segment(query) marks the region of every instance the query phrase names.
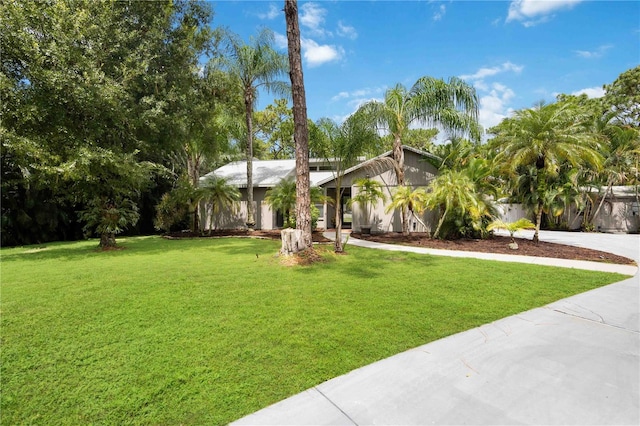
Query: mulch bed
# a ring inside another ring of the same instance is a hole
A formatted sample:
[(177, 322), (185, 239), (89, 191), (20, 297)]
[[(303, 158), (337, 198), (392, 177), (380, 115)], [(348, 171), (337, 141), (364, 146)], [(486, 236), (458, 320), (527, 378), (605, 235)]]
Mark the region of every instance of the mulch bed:
[(519, 248), (514, 251), (507, 246), (511, 241), (510, 237), (500, 236), (495, 236), (485, 239), (469, 239), (447, 240), (432, 239), (425, 233), (413, 233), (409, 236), (404, 236), (400, 233), (391, 233), (368, 235), (357, 233), (351, 233), (354, 238), (384, 243), (408, 245), (435, 249), (467, 251), (543, 257), (601, 262), (628, 265), (636, 264), (633, 260), (620, 256), (605, 252), (584, 248), (546, 242), (533, 243), (530, 239), (515, 238)]
[[(628, 265), (635, 265), (634, 261), (628, 258), (605, 252), (584, 248), (553, 243), (545, 242), (534, 243), (529, 239), (516, 238), (519, 248), (514, 251), (507, 246), (511, 241), (510, 237), (500, 236), (492, 236), (486, 239), (466, 239), (448, 240), (432, 239), (425, 233), (413, 233), (408, 236), (404, 236), (400, 233), (388, 233), (367, 235), (353, 232), (351, 235), (355, 238), (383, 243), (406, 245), (436, 249), (480, 252), (555, 258), (575, 260), (583, 260)], [(193, 238), (248, 237), (280, 240), (280, 230), (257, 230), (250, 232), (246, 230), (218, 230), (203, 234), (186, 232), (176, 232), (163, 236), (170, 239)], [(321, 231), (313, 232), (313, 242), (328, 243), (332, 241), (323, 236)]]

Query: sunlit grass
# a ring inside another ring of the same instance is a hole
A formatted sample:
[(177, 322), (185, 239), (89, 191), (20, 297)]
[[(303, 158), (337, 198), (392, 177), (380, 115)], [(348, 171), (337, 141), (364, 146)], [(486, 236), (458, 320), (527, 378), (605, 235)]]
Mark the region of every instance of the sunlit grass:
[(325, 262), (305, 267), (285, 267), (276, 256), (280, 242), (249, 239), (187, 240), (171, 241), (155, 237), (121, 240), (124, 251), (96, 252), (96, 241), (5, 249), (1, 251), (2, 294), (1, 412), (2, 424), (223, 424), (338, 375), (421, 344), (621, 279), (620, 275), (555, 268), (368, 250), (347, 246), (348, 256), (325, 255)]

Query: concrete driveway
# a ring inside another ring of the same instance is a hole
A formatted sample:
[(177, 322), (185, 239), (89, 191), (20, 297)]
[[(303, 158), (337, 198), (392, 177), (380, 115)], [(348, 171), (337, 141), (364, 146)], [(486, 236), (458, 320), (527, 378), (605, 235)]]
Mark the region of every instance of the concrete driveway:
[[(429, 424), (581, 424), (640, 425), (640, 281), (637, 273), (632, 278), (575, 296), (430, 343), (350, 372), (241, 419), (233, 424), (357, 425), (380, 424), (424, 425)], [(640, 261), (640, 236), (622, 235), (543, 232), (540, 239), (613, 252)]]

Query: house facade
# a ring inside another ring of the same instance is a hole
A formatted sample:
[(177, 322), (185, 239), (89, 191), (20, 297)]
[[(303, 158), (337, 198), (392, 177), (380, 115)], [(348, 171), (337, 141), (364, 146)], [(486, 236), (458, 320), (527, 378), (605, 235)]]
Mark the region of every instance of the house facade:
[[(402, 230), (400, 213), (395, 211), (385, 213), (386, 204), (380, 201), (374, 206), (368, 206), (369, 219), (364, 217), (364, 209), (356, 203), (352, 204), (348, 201), (359, 192), (354, 183), (357, 179), (367, 177), (380, 182), (389, 203), (397, 185), (396, 177), (391, 161), (393, 152), (389, 151), (379, 156), (359, 163), (344, 172), (341, 184), (341, 207), (343, 228), (358, 230), (365, 224), (370, 224), (372, 232), (398, 232)], [(253, 160), (253, 180), (256, 229), (268, 230), (282, 228), (283, 219), (280, 213), (272, 210), (265, 200), (267, 191), (279, 183), (283, 179), (295, 179), (295, 160)], [(247, 209), (247, 196), (246, 161), (237, 161), (219, 168), (202, 177), (201, 181), (213, 176), (225, 178), (228, 183), (238, 187), (241, 193), (241, 201), (238, 209), (224, 211), (214, 217), (209, 206), (203, 205), (201, 221), (205, 229), (241, 229), (246, 227)], [(431, 154), (408, 147), (403, 147), (405, 159), (405, 181), (413, 187), (425, 187), (436, 177), (437, 169), (427, 161)], [(330, 161), (322, 159), (309, 159), (311, 185), (322, 188), (326, 196), (335, 199), (337, 190), (337, 174)], [(320, 213), (317, 229), (329, 229), (335, 227), (336, 207), (329, 203), (316, 206)], [(427, 226), (426, 230), (415, 218), (411, 217), (410, 230), (417, 232), (429, 231), (436, 219), (433, 213), (426, 211), (420, 219)]]

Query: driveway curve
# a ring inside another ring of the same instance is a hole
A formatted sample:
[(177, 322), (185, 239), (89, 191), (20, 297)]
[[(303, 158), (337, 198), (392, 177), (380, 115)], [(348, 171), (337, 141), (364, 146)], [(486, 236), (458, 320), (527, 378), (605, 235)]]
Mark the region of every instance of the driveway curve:
[[(234, 422), (238, 425), (353, 425), (386, 424), (420, 425), (431, 424), (468, 424), (487, 425), (510, 424), (612, 424), (640, 425), (640, 280), (636, 268), (629, 279), (565, 299), (415, 348), (340, 376)], [(589, 234), (558, 232), (541, 232), (540, 240), (597, 249), (629, 257), (640, 263), (640, 235)], [(358, 240), (350, 239), (349, 244), (360, 245)]]

